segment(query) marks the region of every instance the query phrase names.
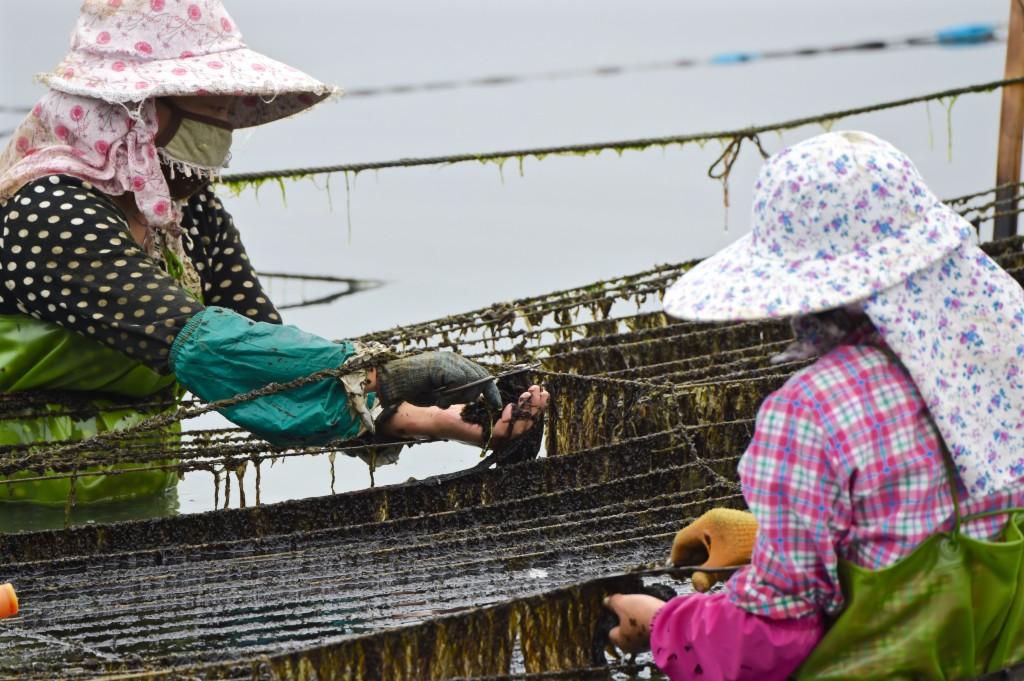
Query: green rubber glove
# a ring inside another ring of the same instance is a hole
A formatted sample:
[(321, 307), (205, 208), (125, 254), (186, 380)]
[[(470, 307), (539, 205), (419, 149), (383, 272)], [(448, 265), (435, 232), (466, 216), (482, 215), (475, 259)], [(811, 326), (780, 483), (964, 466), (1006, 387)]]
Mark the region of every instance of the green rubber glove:
[(437, 391), (447, 388), (452, 388), (492, 376), (485, 368), (458, 354), (450, 352), (428, 352), (391, 361), (378, 370), (378, 396), (385, 407), (390, 407), (404, 401), (419, 406), (438, 406), (444, 408), (456, 404), (473, 402), (482, 394), (487, 402), (496, 408), (502, 408), (502, 400), (496, 384), (493, 380), (448, 395), (438, 395)]

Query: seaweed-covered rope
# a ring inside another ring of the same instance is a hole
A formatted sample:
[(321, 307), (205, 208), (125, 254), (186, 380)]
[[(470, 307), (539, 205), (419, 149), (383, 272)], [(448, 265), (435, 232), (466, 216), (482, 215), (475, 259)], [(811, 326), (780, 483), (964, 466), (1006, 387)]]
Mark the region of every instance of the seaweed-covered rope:
[[(73, 458), (62, 457), (59, 448), (60, 442), (33, 443), (37, 449), (19, 457), (10, 452), (0, 453), (0, 475), (26, 471), (47, 471), (31, 477), (18, 477), (18, 483), (50, 479), (63, 479), (88, 476), (87, 468), (134, 463), (138, 465), (104, 471), (102, 475), (115, 475), (152, 470), (186, 472), (216, 468), (233, 468), (246, 463), (259, 464), (263, 462), (289, 458), (343, 452), (348, 454), (367, 453), (392, 446), (412, 446), (436, 441), (427, 439), (411, 441), (387, 440), (371, 443), (360, 440), (341, 441), (327, 446), (302, 446), (278, 449), (256, 437), (232, 443), (212, 443), (208, 446), (196, 446), (188, 451), (156, 446), (124, 447), (112, 448)], [(54, 447), (39, 451), (38, 447)]]
[[(340, 368), (326, 369), (286, 383), (270, 384), (241, 395), (207, 404), (192, 402), (185, 406), (181, 406), (172, 413), (157, 416), (140, 424), (135, 430), (150, 430), (168, 425), (175, 421), (194, 417), (211, 411), (220, 410), (239, 403), (267, 395), (296, 388), (326, 378), (337, 377), (346, 373), (378, 363), (379, 359), (375, 361), (354, 361)], [(468, 328), (477, 328), (493, 323), (489, 320), (479, 321), (487, 312), (487, 308), (460, 316), (465, 321), (460, 321), (458, 326)], [(415, 337), (425, 339), (443, 334), (442, 331), (429, 332), (432, 323), (413, 326)], [(400, 339), (404, 330), (400, 328), (383, 334), (371, 334), (363, 339), (376, 339), (382, 337), (387, 340)], [(104, 440), (123, 439), (129, 430), (108, 433), (98, 437)], [(706, 329), (685, 332), (698, 335), (720, 328), (711, 325)], [(597, 298), (581, 298), (574, 302), (585, 305), (595, 302)], [(100, 440), (91, 440), (80, 443), (84, 447), (94, 446)], [(451, 320), (456, 320), (460, 317), (452, 317), (441, 321), (437, 326), (441, 326)], [(626, 339), (614, 337), (613, 344), (619, 345)], [(576, 289), (580, 291), (594, 290), (592, 286)], [(739, 326), (757, 327), (757, 322)], [(677, 272), (681, 266), (667, 268)], [(477, 319), (476, 325), (472, 323), (471, 319)], [(554, 355), (550, 359), (556, 359), (560, 355)]]
[[(159, 415), (130, 428), (101, 434), (77, 442), (55, 441), (0, 445), (0, 475), (29, 470), (48, 471), (21, 481), (77, 477), (88, 467), (131, 462), (139, 465), (110, 473), (119, 474), (144, 470), (176, 470), (180, 472), (207, 470), (216, 465), (229, 468), (248, 462), (256, 463), (281, 458), (337, 452), (371, 452), (378, 448), (411, 443), (399, 440), (368, 443), (360, 439), (313, 446), (275, 447), (258, 437), (239, 429), (230, 428), (169, 434), (156, 440), (152, 430), (169, 425), (178, 413), (200, 414), (218, 408), (216, 402), (180, 409), (171, 414)], [(533, 373), (536, 380), (559, 381), (594, 386), (640, 389), (647, 399), (665, 398), (686, 392), (689, 386), (639, 380), (539, 370)], [(254, 391), (220, 403), (237, 403), (259, 391)], [(684, 433), (695, 461), (702, 462), (700, 455)], [(322, 380), (323, 371), (304, 379)], [(172, 463), (165, 462), (170, 456), (178, 460)], [(293, 387), (299, 383), (294, 381), (284, 385)], [(269, 391), (273, 386), (266, 386), (262, 391)]]
[(956, 204), (968, 202), (973, 199), (988, 195), (1010, 187), (1024, 188), (1024, 183), (1018, 183), (1010, 182), (994, 186), (994, 187), (979, 191), (950, 198), (944, 199), (943, 202), (954, 207)]
[(605, 142), (558, 145), (478, 153), (465, 153), (416, 158), (404, 158), (384, 161), (316, 166), (228, 174), (221, 178), (222, 183), (238, 187), (267, 180), (298, 178), (341, 172), (350, 173), (391, 168), (445, 165), (467, 162), (503, 162), (510, 159), (541, 158), (552, 155), (590, 154), (608, 150), (616, 151), (643, 150), (650, 147), (716, 140), (730, 141), (739, 138), (749, 138), (765, 132), (780, 132), (816, 123), (830, 124), (842, 118), (907, 106), (918, 103), (951, 99), (967, 94), (988, 92), (1010, 85), (1024, 84), (1024, 77), (990, 81), (862, 106), (844, 109), (767, 124), (719, 131), (663, 136), (646, 137)]
[[(100, 677), (117, 680), (242, 678), (253, 679), (298, 677), (300, 668), (305, 678), (320, 678), (316, 661), (332, 660), (334, 667), (322, 672), (326, 678), (342, 678), (345, 671), (369, 678), (425, 678), (423, 659), (433, 660), (436, 678), (514, 680), (524, 676), (494, 667), (488, 653), (493, 653), (496, 636), (533, 642), (545, 640), (545, 654), (553, 650), (571, 651), (563, 657), (582, 660), (588, 657), (603, 597), (611, 593), (636, 591), (643, 573), (615, 568), (578, 582), (531, 594), (518, 595), (483, 605), (465, 605), (404, 626), (361, 634), (334, 637), (281, 650), (271, 650), (246, 658), (234, 657), (229, 649), (224, 659), (183, 664), (141, 664), (124, 667), (82, 665), (71, 672), (76, 677)], [(503, 626), (481, 628), (489, 613), (544, 612), (543, 616), (528, 621), (519, 617), (495, 617)], [(387, 665), (387, 673), (373, 667), (360, 674), (355, 660), (378, 661)], [(400, 638), (414, 642), (417, 654), (397, 654), (409, 649), (382, 643), (391, 638), (396, 644)], [(623, 542), (606, 542), (572, 548), (591, 554)], [(523, 651), (536, 669), (544, 653), (528, 644)], [(678, 576), (685, 577), (707, 568), (689, 567), (675, 569)], [(26, 669), (24, 678), (49, 678), (35, 669)], [(471, 648), (460, 655), (450, 656), (453, 644)], [(645, 536), (645, 540), (670, 538), (673, 532)], [(627, 665), (615, 664), (602, 670), (629, 669)], [(494, 670), (474, 675), (474, 668)], [(533, 559), (538, 554), (527, 554), (522, 559)], [(560, 678), (543, 675), (524, 678)], [(460, 643), (455, 635), (469, 636)], [(472, 665), (463, 664), (466, 659), (477, 661)], [(474, 635), (482, 631), (490, 632), (487, 636)], [(576, 663), (576, 671), (587, 668)]]
[[(979, 216), (975, 218), (979, 223), (993, 220), (1000, 217), (1004, 217), (1018, 215), (1024, 211), (1024, 208), (1018, 208), (1011, 210), (994, 212), (987, 215)], [(1021, 197), (1017, 197), (1016, 201)]]
[(584, 286), (580, 286), (495, 304), (447, 317), (426, 322), (395, 327), (361, 336), (359, 340), (380, 342), (388, 344), (396, 342), (413, 342), (427, 339), (446, 333), (453, 334), (467, 330), (480, 330), (507, 320), (519, 318), (526, 319), (541, 317), (575, 307), (597, 305), (611, 297), (624, 300), (636, 295), (649, 295), (675, 280), (684, 269), (699, 261), (695, 260), (680, 264), (662, 264), (632, 275), (621, 276), (597, 281)]
[[(58, 441), (15, 444), (0, 447), (0, 475), (28, 471), (38, 471), (32, 478), (22, 478), (22, 482), (58, 478), (81, 477), (89, 467), (114, 464), (136, 464), (111, 474), (118, 474), (148, 470), (175, 470), (182, 473), (199, 470), (231, 470), (248, 463), (258, 464), (266, 460), (320, 454), (371, 452), (381, 447), (409, 443), (401, 441), (366, 442), (361, 440), (343, 441), (320, 446), (275, 447), (257, 437), (239, 429), (227, 428), (167, 435), (158, 439), (149, 431), (128, 429), (107, 434), (109, 441), (99, 448), (94, 444), (98, 438), (72, 443)], [(655, 383), (650, 381), (574, 374), (540, 370), (534, 373), (535, 380), (556, 383), (567, 389), (573, 385), (602, 390), (638, 390), (636, 399), (648, 402), (659, 399), (667, 406), (673, 396), (689, 393), (691, 386), (687, 384)], [(688, 444), (689, 453), (694, 461), (706, 468), (719, 480), (724, 481), (704, 460), (686, 430), (697, 424), (683, 424), (672, 429)], [(620, 405), (621, 418), (632, 409), (630, 402)], [(743, 380), (742, 372), (728, 375), (727, 380)]]
[(982, 213), (985, 211), (1017, 202), (1022, 198), (1019, 193), (1015, 192), (1011, 195), (1003, 198), (999, 198), (989, 202), (975, 206), (971, 206), (958, 211), (964, 218), (969, 218), (972, 213)]
[[(685, 325), (654, 327), (633, 334), (616, 333), (581, 342), (580, 347), (560, 346), (567, 351), (548, 353), (549, 366), (535, 373), (535, 379), (564, 384), (584, 397), (600, 391), (622, 395), (609, 420), (599, 417), (589, 432), (571, 424), (566, 432), (573, 442), (595, 442), (594, 436), (617, 438), (625, 433), (639, 434), (633, 426), (627, 426), (627, 415), (637, 404), (693, 398), (695, 391), (717, 386), (728, 391), (734, 382), (743, 383), (742, 394), (752, 396), (799, 366), (767, 367), (763, 351), (713, 369), (705, 361), (678, 363), (684, 356), (692, 359), (711, 356), (721, 343), (733, 344), (738, 341), (751, 349), (780, 342), (779, 329), (762, 328), (757, 322), (730, 326), (710, 325), (706, 328)], [(233, 428), (154, 436), (153, 430), (255, 398), (337, 376), (374, 363), (366, 360), (280, 384), (272, 384), (228, 399), (206, 404), (195, 401), (152, 417), (132, 427), (95, 436), (78, 442), (22, 443), (0, 447), (0, 473), (49, 470), (61, 477), (71, 477), (87, 467), (108, 463), (148, 463), (167, 468), (175, 467), (159, 459), (177, 458), (179, 471), (205, 469), (223, 463), (225, 467), (287, 456), (369, 450), (376, 446), (360, 442), (340, 442), (324, 447), (275, 448), (259, 438)], [(1020, 240), (1011, 239), (988, 246), (999, 262), (1012, 270), (1020, 269)], [(592, 292), (604, 286), (596, 285), (570, 290), (568, 298), (580, 302), (593, 303)], [(641, 359), (641, 366), (660, 363), (663, 368), (652, 374), (634, 375), (617, 371), (634, 365)], [(526, 347), (535, 356), (556, 345)], [(628, 276), (613, 280), (620, 295)], [(486, 318), (487, 310), (480, 310), (469, 317)], [(428, 337), (430, 324), (416, 326)], [(701, 457), (694, 447), (690, 449), (696, 460)], [(565, 373), (563, 366), (583, 373)], [(685, 355), (668, 348), (685, 348)], [(73, 403), (65, 411), (77, 412)], [(715, 414), (726, 413), (717, 405)], [(655, 268), (659, 274), (669, 268)]]
[(172, 411), (150, 417), (131, 427), (121, 430), (102, 433), (60, 447), (46, 452), (47, 456), (58, 457), (98, 448), (135, 436), (140, 432), (161, 429), (183, 420), (193, 418), (209, 412), (221, 410), (257, 398), (295, 389), (324, 379), (339, 378), (354, 371), (379, 366), (383, 358), (379, 356), (373, 358), (357, 359), (346, 363), (343, 367), (320, 370), (309, 375), (283, 383), (271, 383), (251, 391), (220, 400), (199, 405), (179, 407)]
[[(462, 347), (508, 341), (523, 342), (541, 337), (545, 334), (567, 332), (571, 329), (585, 331), (592, 323), (613, 320), (602, 308), (602, 303), (610, 310), (611, 303), (661, 292), (698, 260), (656, 267), (628, 278), (601, 281), (587, 286), (564, 290), (541, 296), (502, 303), (429, 322), (398, 327), (361, 336), (360, 340), (371, 340), (408, 347), (423, 346), (434, 339), (440, 347)], [(593, 318), (585, 321), (565, 320), (553, 326), (542, 326), (545, 317), (588, 308), (594, 313)], [(994, 219), (995, 215), (972, 216), (1013, 200), (1000, 199), (981, 206), (963, 208), (959, 211), (966, 217), (982, 222)], [(1000, 189), (996, 187), (985, 191), (948, 200), (946, 203), (984, 196)], [(481, 351), (468, 354), (473, 357), (494, 356), (494, 352)], [(516, 322), (522, 322), (527, 328), (512, 328)]]

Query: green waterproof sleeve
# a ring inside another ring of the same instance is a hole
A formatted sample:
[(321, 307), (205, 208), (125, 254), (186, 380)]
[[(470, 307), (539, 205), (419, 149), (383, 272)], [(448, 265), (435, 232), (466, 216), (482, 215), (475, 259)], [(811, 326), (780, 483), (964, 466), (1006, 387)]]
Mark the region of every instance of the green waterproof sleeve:
[[(189, 321), (174, 341), (170, 355), (170, 365), (181, 384), (206, 401), (225, 399), (274, 383), (291, 381), (323, 369), (340, 367), (354, 352), (351, 344), (334, 342), (305, 332), (293, 326), (256, 322), (225, 308), (207, 307)], [(354, 437), (359, 434), (361, 422), (349, 407), (347, 394), (340, 380), (330, 378), (287, 391), (250, 400), (224, 409), (223, 415), (240, 426), (276, 445), (317, 444)]]

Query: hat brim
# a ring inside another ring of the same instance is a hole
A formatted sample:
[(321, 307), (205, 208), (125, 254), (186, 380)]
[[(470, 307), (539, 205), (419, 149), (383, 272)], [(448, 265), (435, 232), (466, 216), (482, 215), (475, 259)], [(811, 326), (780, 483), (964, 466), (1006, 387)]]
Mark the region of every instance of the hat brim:
[(342, 90), (323, 83), (303, 72), (255, 51), (243, 47), (202, 55), (175, 59), (143, 61), (71, 52), (54, 71), (37, 75), (37, 80), (52, 89), (70, 94), (91, 97), (114, 103), (137, 102), (156, 97), (210, 95), (225, 95), (239, 97), (228, 121), (236, 128), (251, 127), (287, 117), (309, 108), (330, 97), (341, 96)]
[(753, 234), (748, 234), (688, 271), (667, 290), (664, 299), (664, 311), (673, 317), (698, 321), (745, 321), (809, 314), (852, 304), (897, 284), (930, 265), (975, 236), (974, 228), (962, 216), (938, 202), (917, 224), (871, 244), (867, 247), (837, 256), (820, 254), (800, 260), (785, 260), (763, 254), (767, 247), (756, 243)]

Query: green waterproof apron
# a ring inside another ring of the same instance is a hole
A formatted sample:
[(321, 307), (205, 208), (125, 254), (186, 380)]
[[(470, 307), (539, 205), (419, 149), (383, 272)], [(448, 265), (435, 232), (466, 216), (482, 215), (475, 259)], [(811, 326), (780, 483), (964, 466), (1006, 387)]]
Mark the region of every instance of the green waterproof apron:
[(962, 533), (955, 479), (949, 454), (945, 452), (947, 475), (954, 500), (955, 524), (951, 532), (932, 535), (905, 558), (884, 569), (871, 571), (841, 559), (838, 570), (846, 607), (795, 675), (798, 680), (953, 680), (970, 678), (1024, 661), (1024, 532), (1024, 509), (1009, 509), (962, 518), (963, 522), (988, 515), (1011, 514), (999, 539), (992, 541), (977, 540)]
[[(87, 399), (88, 410), (69, 410), (67, 405), (51, 404), (5, 409), (0, 415), (0, 445), (53, 441), (75, 441), (100, 433), (126, 428), (160, 411), (160, 409), (110, 408), (134, 400), (153, 402), (159, 393), (173, 402), (178, 395), (174, 375), (163, 376), (118, 352), (90, 339), (52, 324), (21, 315), (0, 315), (0, 393), (21, 393), (29, 391), (81, 392), (89, 398), (99, 394), (102, 399)], [(0, 501), (21, 501), (58, 506), (67, 503), (73, 483), (75, 503), (125, 500), (156, 494), (176, 485), (177, 475), (174, 470), (156, 470), (118, 474), (103, 474), (113, 469), (135, 468), (141, 464), (124, 463), (91, 468), (74, 478), (57, 478), (17, 482), (20, 478), (38, 478), (43, 471), (22, 471), (8, 477), (0, 476)], [(152, 434), (152, 444), (173, 453), (177, 445), (179, 428), (175, 426)], [(170, 461), (162, 460), (150, 463), (163, 464)]]

